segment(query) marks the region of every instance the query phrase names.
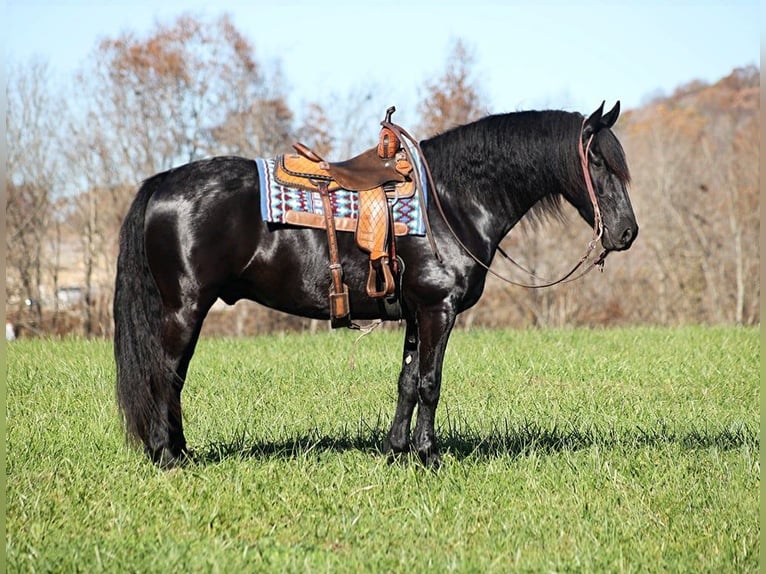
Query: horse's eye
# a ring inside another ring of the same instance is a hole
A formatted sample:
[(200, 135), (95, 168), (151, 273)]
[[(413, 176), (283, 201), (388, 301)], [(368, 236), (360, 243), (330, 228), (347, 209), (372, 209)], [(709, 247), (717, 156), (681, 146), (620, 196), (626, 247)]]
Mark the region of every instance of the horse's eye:
[(604, 163), (603, 160), (600, 155), (594, 153), (594, 152), (590, 151), (589, 154), (589, 159), (590, 163), (596, 167), (603, 167)]

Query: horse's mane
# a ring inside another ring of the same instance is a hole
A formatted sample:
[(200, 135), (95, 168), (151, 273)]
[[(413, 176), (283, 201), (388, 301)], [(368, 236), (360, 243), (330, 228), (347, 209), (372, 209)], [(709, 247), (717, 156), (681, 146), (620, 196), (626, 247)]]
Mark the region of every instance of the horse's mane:
[[(439, 172), (463, 193), (479, 194), (490, 186), (514, 189), (508, 200), (516, 207), (525, 202), (524, 194), (534, 194), (538, 185), (558, 187), (571, 197), (587, 198), (576, 142), (580, 135), (583, 119), (581, 114), (556, 110), (516, 112), (489, 116), (463, 126), (456, 127), (423, 142), (424, 150), (440, 150), (434, 155), (427, 154), (432, 167), (438, 165)], [(595, 142), (609, 169), (626, 184), (631, 180), (622, 146), (610, 129), (603, 129), (598, 132)], [(561, 218), (562, 195), (557, 192), (545, 196), (535, 204), (530, 213), (534, 219), (542, 219), (546, 216)], [(508, 174), (504, 166), (513, 164), (517, 173), (523, 170), (531, 183), (527, 188), (507, 180)]]

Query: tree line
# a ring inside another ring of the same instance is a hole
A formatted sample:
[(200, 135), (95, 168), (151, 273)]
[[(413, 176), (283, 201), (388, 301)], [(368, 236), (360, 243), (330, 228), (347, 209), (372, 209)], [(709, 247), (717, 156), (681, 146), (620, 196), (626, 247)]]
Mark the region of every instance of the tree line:
[[(290, 107), (281, 70), (259, 63), (253, 46), (226, 16), (208, 23), (185, 15), (168, 24), (159, 24), (145, 38), (129, 33), (100, 41), (72, 82), (77, 97), (67, 97), (57, 89), (49, 66), (41, 60), (12, 65), (7, 73), (6, 267), (6, 315), (28, 334), (74, 332), (88, 336), (111, 335), (111, 305), (119, 226), (141, 180), (179, 164), (214, 155), (274, 156), (299, 139), (329, 157), (341, 159), (372, 145), (383, 110), (391, 104), (367, 92), (307, 102), (299, 110)], [(712, 323), (759, 324), (759, 69), (738, 69), (712, 86), (695, 81), (622, 116), (615, 131), (624, 145), (633, 177), (631, 192), (641, 231), (632, 251), (609, 258), (604, 275), (594, 272), (577, 283), (544, 290), (511, 289), (490, 278), (483, 300), (460, 319), (464, 327)], [(441, 72), (423, 83), (416, 124), (407, 128), (422, 139), (489, 113), (480, 82), (473, 77), (474, 54), (461, 40), (453, 41)], [(572, 212), (564, 221), (526, 222), (514, 230), (502, 245), (536, 274), (551, 277), (578, 259), (590, 233)], [(204, 329), (209, 333), (236, 334), (319, 328), (318, 323), (270, 311), (253, 303), (240, 302), (233, 309), (213, 310)], [(497, 262), (498, 269), (524, 280), (526, 276)]]

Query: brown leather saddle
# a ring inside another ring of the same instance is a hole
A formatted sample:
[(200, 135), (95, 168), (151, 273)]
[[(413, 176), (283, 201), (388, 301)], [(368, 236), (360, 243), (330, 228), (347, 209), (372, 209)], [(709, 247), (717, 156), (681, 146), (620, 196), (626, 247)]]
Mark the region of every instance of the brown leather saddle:
[[(327, 229), (332, 283), (330, 293), (330, 309), (333, 326), (348, 326), (350, 312), (347, 286), (343, 281), (335, 231), (354, 231), (358, 247), (369, 254), (369, 271), (366, 287), (366, 294), (372, 298), (389, 298), (396, 292), (395, 278), (396, 273), (395, 236), (407, 234), (406, 226), (394, 223), (388, 198), (408, 198), (416, 192), (416, 185), (411, 176), (413, 167), (397, 135), (389, 128), (381, 127), (378, 145), (346, 161), (330, 163), (300, 142), (293, 144), (297, 154), (285, 154), (277, 157), (274, 177), (281, 185), (320, 193), (323, 204), (323, 216), (293, 211), (287, 213), (286, 220), (297, 225)], [(338, 218), (332, 216), (331, 194), (341, 189), (358, 192), (358, 219)], [(387, 109), (385, 121), (389, 123), (395, 108)]]

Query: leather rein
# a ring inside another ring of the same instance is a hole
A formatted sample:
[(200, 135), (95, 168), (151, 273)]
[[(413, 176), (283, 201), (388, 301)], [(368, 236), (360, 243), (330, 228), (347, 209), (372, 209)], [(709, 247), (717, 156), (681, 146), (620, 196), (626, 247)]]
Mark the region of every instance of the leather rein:
[[(503, 257), (533, 277), (545, 281), (541, 284), (531, 284), (521, 283), (506, 277), (496, 272), (476, 256), (461, 240), (448, 220), (438, 196), (430, 168), (426, 160), (418, 141), (402, 127), (384, 120), (381, 125), (394, 131), (400, 138), (405, 139), (414, 147), (424, 168), (435, 206), (448, 229), (458, 244), (472, 259), (489, 273), (508, 284), (530, 289), (544, 288), (574, 281), (582, 277), (597, 267), (602, 271), (608, 251), (604, 250), (593, 264), (580, 273), (575, 275), (577, 271), (588, 259), (595, 248), (603, 233), (603, 224), (595, 190), (592, 181), (589, 170), (588, 154), (594, 135), (590, 135), (585, 146), (582, 138), (585, 121), (583, 120), (578, 141), (578, 153), (588, 194), (594, 210), (593, 234), (585, 253), (571, 270), (558, 279), (553, 281), (541, 279), (515, 261), (498, 244), (497, 249)], [(423, 218), (426, 226), (426, 232), (433, 251), (438, 261), (442, 260), (437, 248), (427, 216)], [(415, 168), (414, 172), (418, 191), (422, 190), (419, 170)], [(407, 145), (402, 146), (412, 165), (417, 165), (413, 160), (411, 151)]]

